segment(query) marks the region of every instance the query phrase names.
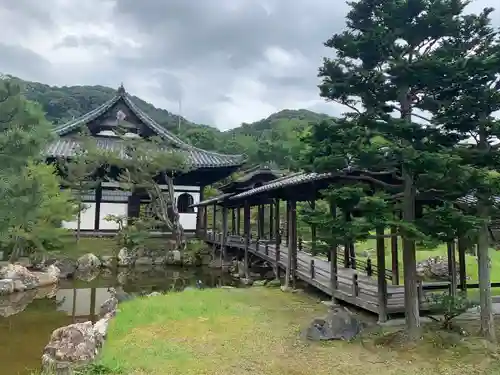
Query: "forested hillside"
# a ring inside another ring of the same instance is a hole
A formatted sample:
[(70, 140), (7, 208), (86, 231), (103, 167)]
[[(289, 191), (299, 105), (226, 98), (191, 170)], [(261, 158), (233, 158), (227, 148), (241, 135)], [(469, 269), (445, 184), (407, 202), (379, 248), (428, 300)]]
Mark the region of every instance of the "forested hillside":
[[(183, 118), (181, 120), (180, 132), (178, 127), (179, 117), (163, 109), (159, 109), (148, 103), (136, 97), (135, 102), (149, 115), (161, 125), (195, 146), (205, 149), (226, 153), (247, 154), (250, 163), (274, 162), (282, 168), (289, 168), (293, 166), (293, 161), (291, 155), (297, 155), (300, 144), (299, 137), (308, 124), (328, 117), (327, 115), (315, 113), (307, 110), (283, 110), (257, 122), (251, 123), (244, 123), (239, 127), (223, 133), (214, 127), (193, 123)], [(72, 86), (56, 87), (34, 82), (21, 81), (26, 97), (41, 104), (49, 121), (55, 124), (63, 123), (81, 115), (97, 107), (112, 97), (116, 89), (102, 86)]]

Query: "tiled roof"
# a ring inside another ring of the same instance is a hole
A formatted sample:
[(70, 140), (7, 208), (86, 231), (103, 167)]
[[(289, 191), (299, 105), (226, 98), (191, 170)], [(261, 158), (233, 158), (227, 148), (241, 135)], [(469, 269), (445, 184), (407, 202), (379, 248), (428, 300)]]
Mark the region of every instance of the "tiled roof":
[(227, 198), (231, 196), (234, 193), (226, 193), (219, 195), (200, 202), (196, 204), (191, 205), (190, 207), (206, 206), (208, 205), (215, 204), (219, 203), (223, 201)]
[[(56, 127), (55, 131), (57, 135), (63, 136), (77, 129), (104, 114), (114, 106), (119, 100), (123, 100), (126, 106), (147, 126), (159, 136), (167, 141), (187, 154), (193, 165), (197, 167), (213, 167), (236, 166), (242, 165), (245, 160), (244, 155), (227, 155), (201, 149), (188, 144), (158, 124), (135, 104), (130, 96), (121, 85), (114, 97), (102, 105), (82, 116), (67, 123)], [(71, 156), (74, 150), (77, 145), (74, 140), (61, 138), (49, 147), (49, 156)], [(116, 140), (104, 139), (99, 139), (97, 143), (105, 148), (116, 146)]]
[(230, 198), (232, 200), (240, 199), (243, 198), (261, 193), (277, 189), (284, 187), (287, 187), (304, 183), (326, 179), (335, 176), (331, 173), (296, 173), (291, 175), (287, 176), (274, 180), (269, 183), (259, 187), (245, 191)]
[[(188, 160), (188, 162), (192, 167), (199, 168), (205, 167), (204, 168), (227, 167), (239, 165), (240, 161), (239, 156), (223, 155), (202, 150), (195, 148), (189, 148), (185, 149), (181, 149), (180, 153), (184, 154)], [(50, 157), (68, 157), (73, 156), (79, 147), (79, 141), (73, 138), (66, 137), (62, 137), (51, 144), (48, 149), (47, 154)], [(123, 150), (124, 145), (122, 140), (119, 138), (106, 138), (96, 138), (97, 147), (102, 150), (112, 151), (117, 152)]]

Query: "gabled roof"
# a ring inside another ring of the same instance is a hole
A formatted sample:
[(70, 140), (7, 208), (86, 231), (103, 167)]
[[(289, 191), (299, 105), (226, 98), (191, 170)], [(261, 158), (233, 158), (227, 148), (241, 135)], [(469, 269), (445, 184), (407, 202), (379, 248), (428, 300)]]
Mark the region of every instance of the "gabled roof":
[[(49, 148), (48, 152), (49, 156), (60, 156), (64, 157), (71, 156), (78, 147), (78, 142), (74, 139), (64, 137), (65, 135), (78, 129), (101, 116), (111, 109), (117, 103), (122, 100), (131, 112), (146, 126), (151, 129), (154, 133), (174, 146), (185, 152), (191, 163), (196, 167), (220, 167), (239, 166), (243, 164), (245, 160), (244, 155), (228, 155), (201, 149), (193, 146), (185, 142), (157, 123), (134, 103), (131, 97), (121, 84), (115, 95), (115, 96), (100, 106), (76, 119), (56, 127), (55, 130), (56, 134), (63, 137), (53, 143)], [(119, 146), (119, 140), (115, 139), (104, 138), (98, 140), (98, 145), (108, 149), (114, 149)]]
[[(248, 188), (247, 183), (251, 181), (255, 177), (261, 175), (271, 180), (271, 181), (279, 178), (284, 175), (284, 172), (272, 168), (268, 165), (256, 165), (246, 170), (241, 172), (242, 176), (220, 187), (219, 190), (226, 192), (234, 191), (237, 189), (244, 189)], [(267, 181), (264, 182), (267, 183)]]

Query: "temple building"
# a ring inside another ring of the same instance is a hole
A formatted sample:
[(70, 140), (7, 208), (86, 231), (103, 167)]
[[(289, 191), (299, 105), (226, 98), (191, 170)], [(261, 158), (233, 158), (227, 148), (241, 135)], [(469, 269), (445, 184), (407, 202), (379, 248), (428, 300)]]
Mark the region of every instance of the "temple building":
[[(243, 155), (227, 155), (201, 149), (186, 143), (157, 123), (136, 105), (131, 97), (121, 85), (113, 98), (95, 109), (82, 116), (55, 128), (58, 137), (48, 149), (48, 161), (71, 158), (79, 147), (78, 135), (85, 128), (95, 140), (99, 148), (116, 151), (124, 141), (117, 133), (118, 127), (127, 129), (126, 137), (141, 137), (147, 139), (151, 137), (159, 137), (165, 141), (165, 147), (171, 147), (185, 154), (189, 168), (188, 172), (177, 174), (174, 180), (175, 200), (180, 217), (180, 222), (186, 232), (195, 231), (201, 220), (197, 215), (198, 209), (195, 205), (203, 200), (203, 188), (232, 174), (245, 162)], [(144, 197), (137, 197), (132, 192), (119, 190), (119, 184), (111, 180), (102, 182), (93, 190), (85, 194), (83, 200), (86, 207), (81, 216), (81, 230), (98, 233), (113, 232), (118, 229), (118, 224), (105, 220), (106, 215), (121, 215), (129, 217), (138, 217)], [(66, 228), (76, 229), (76, 221), (62, 223)], [(166, 186), (161, 187), (166, 190)]]

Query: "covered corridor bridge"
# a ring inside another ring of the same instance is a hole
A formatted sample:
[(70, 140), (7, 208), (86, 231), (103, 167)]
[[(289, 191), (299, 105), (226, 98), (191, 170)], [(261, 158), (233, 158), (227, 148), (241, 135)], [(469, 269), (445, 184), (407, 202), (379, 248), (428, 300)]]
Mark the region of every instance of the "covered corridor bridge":
[[(221, 188), (223, 194), (201, 202), (196, 206), (203, 207), (203, 224), (199, 234), (206, 242), (220, 248), (224, 257), (228, 248), (239, 249), (244, 255), (245, 269), (248, 277), (248, 255), (252, 254), (266, 261), (273, 266), (279, 279), (281, 270), (285, 270), (285, 284), (292, 283), (299, 279), (319, 289), (334, 298), (378, 314), (380, 321), (385, 321), (389, 314), (404, 313), (404, 286), (400, 285), (398, 247), (398, 234), (395, 227), (387, 235), (384, 228), (379, 228), (373, 237), (376, 241), (376, 262), (369, 259), (356, 259), (355, 244), (346, 241), (340, 246), (332, 246), (326, 256), (317, 253), (316, 227), (310, 227), (311, 247), (307, 249), (297, 231), (297, 202), (308, 202), (314, 209), (316, 200), (321, 198), (321, 191), (332, 184), (367, 183), (374, 191), (377, 187), (369, 173), (350, 171), (339, 173), (297, 173), (283, 177), (275, 176), (272, 180), (259, 181), (259, 173), (253, 173), (252, 177), (245, 180), (245, 176), (236, 182)], [(438, 289), (449, 289), (454, 294), (459, 286), (463, 291), (467, 288), (465, 268), (465, 248), (459, 239), (458, 244), (459, 273), (455, 268), (455, 242), (448, 243), (449, 280), (440, 282), (418, 282), (418, 294), (421, 310), (428, 309), (427, 296), (430, 291)], [(376, 178), (387, 186), (398, 190), (399, 180), (390, 173), (378, 173)], [(386, 238), (390, 241), (391, 266), (386, 270)], [(251, 211), (253, 207), (257, 207), (256, 225), (251, 226)], [(212, 207), (211, 223), (208, 222), (208, 207)], [(332, 205), (330, 214), (337, 215), (337, 210)], [(222, 213), (221, 221), (217, 219), (217, 211)], [(285, 210), (285, 215), (280, 215), (280, 208)], [(342, 213), (350, 217), (351, 213)]]

